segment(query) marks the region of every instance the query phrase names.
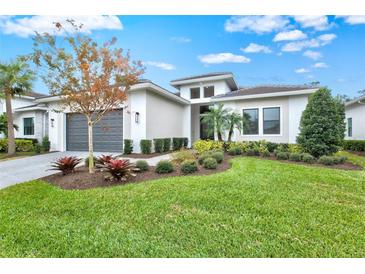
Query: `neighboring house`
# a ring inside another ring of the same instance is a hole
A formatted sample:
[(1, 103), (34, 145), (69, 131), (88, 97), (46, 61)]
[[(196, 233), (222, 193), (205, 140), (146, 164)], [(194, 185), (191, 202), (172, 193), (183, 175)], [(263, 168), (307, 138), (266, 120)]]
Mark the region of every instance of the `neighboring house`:
[(364, 95), (345, 103), (346, 123), (347, 127), (346, 132), (345, 139), (350, 140), (365, 140), (365, 95)]
[[(205, 129), (205, 125), (201, 123), (200, 114), (208, 111), (209, 106), (222, 102), (226, 106), (241, 114), (247, 113), (251, 118), (249, 131), (244, 134), (236, 131), (232, 140), (265, 140), (281, 143), (295, 143), (298, 134), (301, 115), (307, 104), (309, 95), (315, 92), (318, 88), (307, 86), (262, 86), (247, 88), (239, 88), (232, 73), (213, 73), (179, 79), (171, 81), (171, 85), (180, 91), (173, 93), (147, 80), (142, 80), (128, 91), (128, 100), (118, 109), (110, 113), (94, 127), (94, 151), (122, 151), (123, 139), (132, 139), (134, 143), (134, 151), (139, 152), (139, 143), (141, 139), (149, 139), (169, 137), (189, 137), (189, 145), (199, 139), (213, 139)], [(20, 127), (17, 137), (41, 138), (47, 134), (51, 142), (51, 150), (57, 151), (74, 150), (87, 150), (87, 128), (86, 121), (83, 115), (70, 113), (67, 109), (60, 112), (60, 96), (36, 96), (28, 101), (28, 105), (18, 105), (14, 108), (15, 116), (15, 121)], [(32, 121), (26, 118), (34, 118)]]

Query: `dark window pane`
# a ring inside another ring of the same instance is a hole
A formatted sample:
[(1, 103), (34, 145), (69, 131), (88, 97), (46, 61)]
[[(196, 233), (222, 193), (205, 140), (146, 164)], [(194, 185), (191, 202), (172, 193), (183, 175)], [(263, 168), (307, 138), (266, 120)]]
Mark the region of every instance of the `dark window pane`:
[(247, 117), (249, 120), (249, 126), (248, 130), (243, 134), (250, 135), (255, 135), (259, 133), (258, 126), (259, 126), (258, 113), (258, 109), (244, 109), (243, 112)]
[(348, 133), (348, 137), (352, 137), (352, 118), (348, 118), (347, 121)]
[(276, 108), (264, 108), (263, 111), (263, 133), (266, 134), (280, 134), (280, 108), (278, 107), (274, 107)]
[(23, 119), (24, 127), (24, 135), (34, 135), (34, 118), (25, 118)]
[(190, 93), (190, 98), (192, 99), (196, 99), (200, 98), (200, 88), (191, 88), (190, 91), (191, 95)]
[(207, 86), (209, 87), (204, 87), (204, 96), (205, 98), (209, 97), (213, 97), (214, 95), (214, 86)]

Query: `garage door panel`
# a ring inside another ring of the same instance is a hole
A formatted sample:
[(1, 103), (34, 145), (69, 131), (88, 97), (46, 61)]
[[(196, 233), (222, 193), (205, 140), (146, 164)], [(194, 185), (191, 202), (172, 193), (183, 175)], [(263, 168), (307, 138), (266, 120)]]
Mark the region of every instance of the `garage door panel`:
[[(123, 110), (117, 110), (107, 114), (97, 123), (93, 126), (93, 139), (94, 151), (111, 152), (117, 152), (122, 151), (123, 139)], [(87, 121), (85, 115), (72, 113), (73, 114), (67, 114), (67, 150), (84, 151), (88, 151), (88, 136)]]

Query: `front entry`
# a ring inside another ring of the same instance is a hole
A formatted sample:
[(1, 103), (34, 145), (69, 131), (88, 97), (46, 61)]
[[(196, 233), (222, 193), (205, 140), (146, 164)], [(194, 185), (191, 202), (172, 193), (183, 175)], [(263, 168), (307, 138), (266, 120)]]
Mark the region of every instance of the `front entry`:
[[(214, 140), (214, 132), (212, 131), (208, 131), (208, 125), (202, 122), (202, 118), (200, 118), (200, 139), (205, 140)], [(209, 106), (200, 106), (200, 114), (202, 114), (209, 111)]]

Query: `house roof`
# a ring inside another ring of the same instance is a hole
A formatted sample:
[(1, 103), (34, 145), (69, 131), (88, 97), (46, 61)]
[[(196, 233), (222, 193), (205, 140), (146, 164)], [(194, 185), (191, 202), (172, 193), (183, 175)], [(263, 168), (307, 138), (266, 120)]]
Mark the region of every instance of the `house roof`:
[[(361, 95), (363, 96), (360, 96), (350, 101), (345, 103), (346, 108), (348, 106), (349, 106), (353, 105), (357, 103), (361, 104), (365, 104), (365, 100), (365, 95)], [(364, 102), (362, 102), (360, 101), (364, 101)]]
[(14, 109), (14, 112), (21, 112), (35, 110), (39, 110), (46, 111), (48, 107), (43, 104), (32, 104), (34, 105), (30, 105), (22, 107), (21, 107)]
[(26, 92), (21, 95), (35, 98), (41, 97), (46, 95), (44, 94), (39, 93), (32, 91), (28, 92)]
[(216, 76), (226, 75), (230, 75), (232, 76), (234, 75), (230, 72), (215, 72), (211, 73), (203, 74), (191, 76), (180, 78), (173, 80), (172, 80), (169, 82), (174, 82), (181, 81), (197, 79), (209, 77)]

